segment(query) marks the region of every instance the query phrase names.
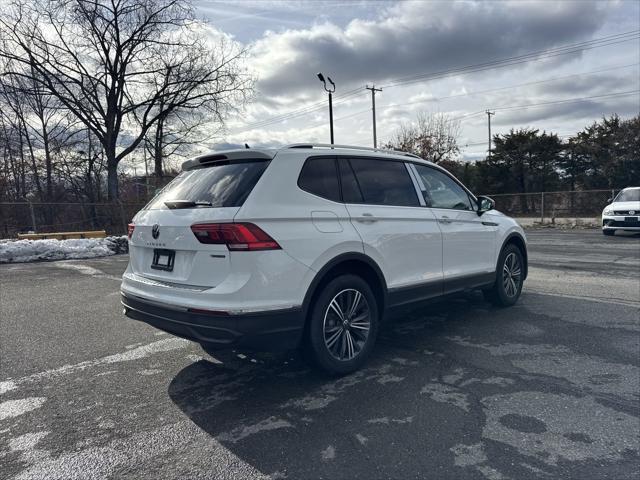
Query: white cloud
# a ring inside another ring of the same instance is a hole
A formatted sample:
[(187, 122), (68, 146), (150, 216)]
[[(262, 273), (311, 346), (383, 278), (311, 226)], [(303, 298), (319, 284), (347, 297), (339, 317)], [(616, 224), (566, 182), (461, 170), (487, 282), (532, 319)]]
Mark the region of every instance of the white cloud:
[[(436, 72), (552, 48), (637, 29), (640, 7), (637, 2), (522, 2), (419, 2), (395, 3), (364, 2), (359, 8), (350, 3), (341, 9), (335, 4), (315, 4), (315, 16), (307, 4), (297, 4), (301, 14), (295, 18), (296, 6), (278, 4), (271, 13), (265, 3), (259, 3), (264, 29), (261, 33), (255, 31), (255, 22), (250, 25), (252, 35), (250, 65), (258, 77), (256, 101), (240, 116), (231, 120), (228, 142), (273, 145), (280, 142), (328, 141), (326, 97), (315, 75), (319, 71), (332, 77), (337, 85), (334, 107), (336, 142), (369, 144), (371, 137), (370, 94), (363, 85), (373, 83), (385, 89), (377, 95), (378, 139), (384, 140), (390, 137), (400, 121), (412, 121), (418, 111), (445, 112), (458, 116), (494, 108), (639, 89), (638, 66), (594, 74), (593, 70), (638, 62), (639, 42), (634, 41), (504, 68), (393, 87), (389, 87), (389, 80), (430, 72)], [(592, 120), (616, 111), (627, 116), (639, 111), (638, 97), (631, 96), (536, 108), (500, 112), (494, 117), (496, 133), (506, 132), (513, 126), (523, 124), (546, 130), (552, 124), (567, 131), (577, 131)], [(486, 138), (486, 115), (464, 118), (462, 125), (464, 138), (471, 144)], [(274, 23), (272, 18), (279, 15), (293, 21)], [(297, 116), (276, 117), (307, 108)], [(339, 95), (355, 90), (354, 95), (342, 100)], [(551, 79), (588, 72), (575, 78)], [(537, 80), (543, 83), (512, 87)], [(245, 3), (241, 9), (244, 15), (248, 8)], [(232, 27), (237, 31), (243, 26), (239, 24)]]

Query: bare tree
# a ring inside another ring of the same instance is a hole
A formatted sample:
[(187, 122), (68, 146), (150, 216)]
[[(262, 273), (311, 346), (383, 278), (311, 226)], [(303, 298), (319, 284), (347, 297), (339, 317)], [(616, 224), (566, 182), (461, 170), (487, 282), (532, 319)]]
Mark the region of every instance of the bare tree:
[(149, 130), (144, 142), (145, 154), (152, 159), (154, 175), (158, 181), (158, 186), (162, 185), (166, 170), (165, 159), (185, 158), (192, 154), (195, 146), (210, 140), (222, 129), (222, 124), (217, 125), (208, 121), (206, 114), (196, 111), (184, 111), (178, 110), (158, 120), (153, 128)]
[(229, 48), (225, 51), (214, 51), (201, 25), (196, 21), (190, 2), (182, 0), (15, 0), (8, 12), (0, 16), (0, 56), (10, 60), (16, 68), (9, 73), (31, 79), (56, 98), (85, 125), (99, 141), (106, 157), (108, 195), (111, 200), (118, 198), (118, 164), (136, 149), (147, 133), (162, 117), (178, 109), (198, 109), (206, 99), (221, 99), (220, 104), (232, 103), (236, 94), (242, 95), (251, 89), (251, 79), (242, 72), (239, 62), (245, 52), (236, 48)]
[[(250, 90), (246, 87), (249, 83), (241, 88), (230, 78), (239, 74), (234, 69), (229, 67), (219, 71), (214, 90), (208, 95), (199, 96), (186, 103), (170, 96), (160, 99), (156, 108), (159, 113), (156, 123), (147, 131), (144, 142), (147, 151), (153, 160), (154, 174), (160, 181), (164, 175), (163, 160), (168, 157), (189, 155), (194, 145), (211, 139), (223, 128), (225, 114), (237, 110), (236, 101), (245, 99)], [(166, 76), (176, 76), (171, 66), (178, 64), (187, 66), (184, 70), (186, 77), (191, 76), (205, 65), (222, 65), (227, 63), (224, 56), (231, 56), (238, 60), (244, 55), (243, 51), (238, 51), (226, 37), (220, 37), (215, 43), (215, 49), (206, 44), (194, 45), (187, 51), (181, 48), (169, 47), (158, 61), (162, 65), (156, 78), (158, 86), (170, 80)], [(182, 80), (189, 82), (188, 77)]]
[(415, 154), (434, 163), (452, 160), (459, 154), (458, 140), (460, 133), (460, 122), (443, 113), (433, 114), (419, 113), (415, 123), (405, 123), (401, 124), (391, 140), (387, 142), (386, 148), (401, 150)]
[[(15, 177), (21, 176), (20, 182), (16, 184), (16, 198), (26, 197), (27, 192), (35, 190), (38, 200), (45, 201), (45, 195), (42, 185), (39, 161), (36, 154), (37, 148), (29, 122), (32, 113), (29, 109), (27, 98), (27, 89), (24, 79), (11, 75), (5, 75), (0, 82), (0, 102), (2, 106), (0, 110), (0, 117), (2, 121), (4, 140), (6, 144), (6, 153), (13, 164), (12, 169)], [(31, 175), (26, 174), (28, 169)]]

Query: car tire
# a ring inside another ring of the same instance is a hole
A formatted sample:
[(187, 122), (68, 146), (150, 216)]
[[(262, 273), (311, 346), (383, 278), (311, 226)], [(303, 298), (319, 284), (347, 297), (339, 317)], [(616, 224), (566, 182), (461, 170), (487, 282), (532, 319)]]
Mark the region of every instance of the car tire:
[(497, 306), (505, 307), (513, 305), (516, 303), (521, 293), (524, 279), (524, 263), (522, 254), (519, 248), (513, 244), (509, 244), (501, 251), (497, 266), (495, 283), (491, 288), (483, 290), (485, 299)]
[(331, 375), (344, 375), (357, 370), (365, 363), (373, 348), (378, 330), (380, 314), (376, 299), (370, 286), (364, 279), (355, 275), (345, 274), (330, 280), (321, 290), (310, 309), (308, 319), (306, 344), (304, 345), (305, 355), (317, 368)]
[(605, 229), (602, 230), (602, 231), (605, 236), (613, 236), (615, 234), (615, 230)]

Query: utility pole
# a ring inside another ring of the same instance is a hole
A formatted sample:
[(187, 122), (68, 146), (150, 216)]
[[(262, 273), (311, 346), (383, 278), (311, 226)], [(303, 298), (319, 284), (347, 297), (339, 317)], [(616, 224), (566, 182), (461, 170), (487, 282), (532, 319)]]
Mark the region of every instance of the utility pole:
[(491, 130), (491, 116), (496, 114), (495, 113), (488, 110), (486, 110), (486, 113), (488, 117), (488, 157), (491, 158), (491, 147), (492, 143)]
[(374, 149), (377, 148), (377, 143), (376, 122), (375, 99), (375, 92), (380, 92), (383, 90), (380, 88), (376, 89), (374, 84), (372, 87), (368, 87), (368, 85), (366, 85), (365, 89), (370, 90), (372, 98), (372, 108), (373, 130), (373, 145)]

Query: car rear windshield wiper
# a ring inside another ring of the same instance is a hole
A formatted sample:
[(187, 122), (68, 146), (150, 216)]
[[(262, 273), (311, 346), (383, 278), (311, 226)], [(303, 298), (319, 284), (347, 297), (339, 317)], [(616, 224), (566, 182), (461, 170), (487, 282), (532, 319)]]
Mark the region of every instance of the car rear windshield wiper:
[(167, 201), (163, 203), (170, 209), (179, 209), (199, 207), (212, 207), (212, 203), (207, 201), (201, 201), (179, 200), (172, 201)]

